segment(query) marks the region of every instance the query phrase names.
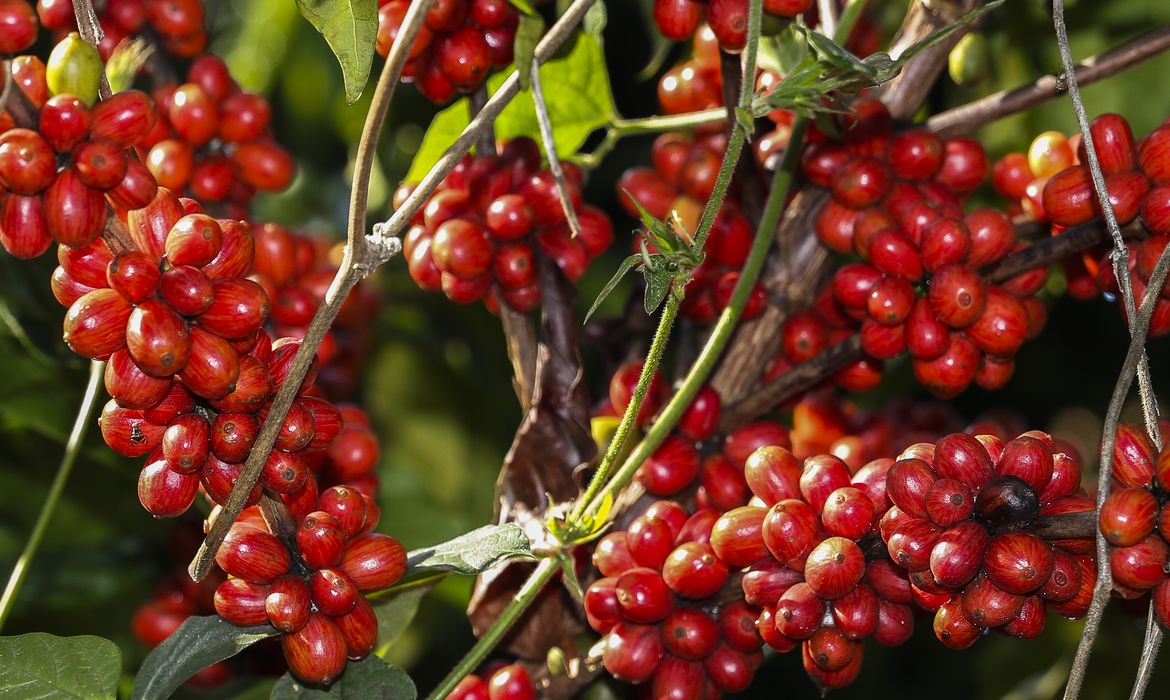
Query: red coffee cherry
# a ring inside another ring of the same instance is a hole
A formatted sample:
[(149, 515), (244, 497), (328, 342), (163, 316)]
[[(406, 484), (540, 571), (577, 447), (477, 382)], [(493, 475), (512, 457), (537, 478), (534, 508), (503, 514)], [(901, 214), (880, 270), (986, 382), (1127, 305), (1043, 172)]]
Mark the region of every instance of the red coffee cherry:
[(251, 526), (238, 523), (233, 525), (216, 555), (216, 563), (227, 573), (233, 576), (257, 583), (269, 583), (288, 571), (291, 562), (288, 551), (274, 535)]
[(1170, 558), (1170, 549), (1164, 539), (1157, 534), (1152, 534), (1136, 544), (1112, 549), (1110, 555), (1114, 578), (1118, 584), (1139, 591), (1149, 590), (1165, 579), (1167, 562)]
[(488, 694), (489, 700), (534, 700), (535, 692), (533, 683), (527, 671), (518, 664), (509, 664), (499, 669), (492, 675), (488, 685)]
[(198, 492), (200, 482), (197, 474), (184, 474), (171, 469), (163, 459), (151, 459), (139, 474), (138, 487), (139, 501), (147, 511), (157, 518), (178, 516), (185, 512), (193, 502)]
[(970, 581), (979, 571), (989, 539), (987, 531), (983, 526), (972, 520), (963, 520), (942, 533), (931, 550), (930, 559), (930, 572), (937, 584), (945, 588), (958, 589)]
[(962, 649), (970, 646), (982, 635), (982, 629), (971, 622), (963, 612), (961, 596), (954, 596), (937, 609), (934, 618), (933, 628), (937, 638), (944, 644), (953, 649)]
[(674, 547), (675, 534), (667, 522), (654, 517), (643, 515), (634, 520), (625, 533), (625, 541), (628, 553), (639, 566), (661, 569)]
[[(762, 540), (768, 551), (781, 563), (801, 562), (805, 559), (820, 540), (820, 529), (816, 511), (804, 501), (795, 499), (786, 499), (775, 504), (767, 512), (762, 524)], [(726, 518), (736, 511), (732, 511), (722, 517)], [(716, 547), (716, 553), (720, 552), (720, 548)], [(716, 541), (713, 532), (713, 543)], [(745, 509), (737, 509), (746, 513)]]
[(841, 537), (829, 537), (816, 546), (809, 554), (805, 566), (805, 577), (808, 584), (819, 597), (833, 599), (841, 597), (854, 588), (861, 580), (865, 570), (864, 554), (854, 541)]
[(290, 671), (299, 679), (312, 684), (327, 685), (344, 670), (347, 659), (347, 647), (345, 637), (337, 626), (325, 615), (315, 612), (310, 614), (308, 621), (300, 630), (281, 636), (281, 646)]
[(349, 541), (342, 559), (340, 567), (360, 591), (369, 592), (389, 587), (398, 581), (406, 570), (406, 551), (397, 540), (387, 535), (373, 533), (359, 536)]
[(668, 496), (679, 491), (696, 479), (700, 466), (698, 454), (693, 445), (679, 437), (671, 435), (667, 438), (642, 465), (638, 470), (637, 477), (650, 493), (659, 496)]
[(309, 588), (303, 579), (297, 576), (282, 576), (274, 581), (269, 587), (268, 593), (264, 600), (264, 607), (268, 622), (282, 632), (294, 632), (308, 623), (312, 610), (312, 603)]
[(670, 613), (661, 626), (662, 643), (666, 651), (677, 657), (689, 660), (701, 660), (711, 653), (720, 640), (719, 628), (716, 623), (708, 614), (693, 608), (679, 608)]
[(333, 617), (338, 617), (346, 614), (353, 609), (357, 599), (360, 595), (353, 581), (341, 571), (331, 568), (324, 568), (312, 573), (309, 578), (309, 589), (313, 603), (318, 610)]
[(654, 623), (663, 620), (673, 607), (670, 591), (659, 572), (643, 567), (638, 567), (627, 571), (619, 576), (615, 585), (615, 592), (623, 617), (631, 622), (642, 623)]
[(56, 157), (52, 147), (40, 134), (33, 130), (21, 128), (12, 128), (0, 135), (0, 182), (7, 190), (26, 195), (39, 194), (53, 183), (57, 170)]
[(1034, 535), (1023, 532), (1010, 532), (993, 537), (987, 547), (984, 565), (988, 577), (998, 586), (1008, 592), (1023, 595), (1033, 592), (1045, 583), (1051, 574), (1054, 566), (1054, 557), (1051, 546)]
[(623, 621), (618, 623), (607, 636), (602, 654), (602, 662), (608, 672), (617, 679), (633, 683), (640, 683), (651, 679), (663, 658), (664, 653), (658, 627), (650, 625), (635, 624)]
[(137, 366), (151, 376), (167, 377), (183, 371), (189, 360), (192, 350), (192, 343), (187, 323), (164, 302), (158, 299), (146, 299), (133, 309), (128, 318), (125, 329), (126, 348)]
[(266, 599), (272, 587), (268, 584), (256, 583), (240, 578), (231, 578), (222, 582), (216, 589), (214, 596), (214, 604), (217, 614), (232, 624), (243, 626), (261, 625), (270, 621), (266, 609)]
[(719, 559), (710, 545), (696, 542), (688, 542), (677, 547), (666, 560), (662, 567), (662, 578), (671, 591), (684, 598), (697, 599), (708, 598), (719, 591), (727, 579), (729, 571), (727, 565)]
[(792, 586), (781, 596), (776, 605), (775, 618), (776, 631), (791, 639), (807, 639), (820, 627), (826, 606), (825, 601), (815, 593), (808, 583), (800, 582)]
[(751, 506), (745, 506), (731, 510), (719, 517), (711, 529), (710, 544), (718, 557), (730, 566), (737, 567), (745, 566), (762, 558), (768, 556), (769, 551), (765, 546), (762, 530), (767, 509)]
[(888, 551), (891, 559), (902, 567), (910, 571), (920, 571), (928, 567), (932, 550), (943, 531), (928, 520), (920, 518), (910, 518), (898, 526), (886, 539)]
[(122, 296), (112, 289), (96, 289), (79, 298), (69, 309), (64, 320), (64, 341), (75, 353), (91, 359), (104, 359), (126, 345), (125, 328), (133, 308)]
[(852, 639), (859, 639), (871, 636), (876, 629), (879, 619), (879, 601), (877, 596), (868, 585), (860, 584), (845, 595), (832, 601), (830, 607), (836, 627), (842, 634)]

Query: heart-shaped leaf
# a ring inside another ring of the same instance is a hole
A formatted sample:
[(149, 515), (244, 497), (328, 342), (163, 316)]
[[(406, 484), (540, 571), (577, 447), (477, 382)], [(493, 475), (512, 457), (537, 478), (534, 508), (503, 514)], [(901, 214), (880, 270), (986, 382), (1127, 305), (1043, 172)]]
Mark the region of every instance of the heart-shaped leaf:
[(378, 25), (377, 0), (295, 0), (301, 14), (325, 39), (339, 62), (342, 72), (347, 103), (352, 104), (360, 97), (370, 73), (376, 42)]
[(390, 700), (416, 700), (417, 691), (413, 682), (404, 670), (388, 663), (375, 655), (370, 655), (359, 661), (349, 662), (341, 676), (327, 688), (304, 686), (287, 673), (277, 681), (272, 690), (269, 700), (326, 699), (366, 700), (373, 698), (384, 698)]
[(227, 622), (218, 616), (190, 616), (181, 626), (147, 656), (137, 676), (131, 696), (132, 700), (168, 697), (194, 674), (213, 663), (233, 656), (260, 640), (280, 634), (276, 629), (268, 625), (248, 627), (238, 627)]
[(0, 638), (0, 696), (27, 698), (115, 698), (121, 669), (121, 656), (119, 648), (112, 641), (95, 636), (60, 637), (44, 633), (31, 633)]

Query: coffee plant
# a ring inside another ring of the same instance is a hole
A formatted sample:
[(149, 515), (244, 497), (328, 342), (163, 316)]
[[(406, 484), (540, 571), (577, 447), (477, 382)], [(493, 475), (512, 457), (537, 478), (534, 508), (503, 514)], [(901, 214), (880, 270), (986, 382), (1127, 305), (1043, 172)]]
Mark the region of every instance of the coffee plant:
[[(1105, 52), (1076, 64), (1085, 30), (1105, 14), (1083, 2), (1065, 11), (1064, 2), (828, 0), (264, 0), (0, 0), (0, 244), (2, 248), (0, 427), (13, 454), (3, 457), (4, 557), (13, 567), (0, 601), (0, 641), (0, 694), (13, 697), (339, 697), (519, 700), (576, 697), (712, 698), (783, 693), (1027, 698), (1165, 694), (1154, 665), (1170, 615), (1170, 454), (1153, 379), (1168, 370), (1146, 343), (1170, 332), (1170, 104), (1161, 93), (1170, 24), (1134, 37), (1110, 30)], [(67, 586), (88, 591), (86, 612), (42, 617)], [(59, 406), (82, 368), (90, 371), (71, 431)], [(1129, 3), (1125, 26), (1170, 21), (1163, 9)], [(44, 498), (37, 466), (59, 441), (65, 450)], [(1088, 113), (1081, 85), (1102, 82)], [(298, 109), (321, 117), (306, 129)]]

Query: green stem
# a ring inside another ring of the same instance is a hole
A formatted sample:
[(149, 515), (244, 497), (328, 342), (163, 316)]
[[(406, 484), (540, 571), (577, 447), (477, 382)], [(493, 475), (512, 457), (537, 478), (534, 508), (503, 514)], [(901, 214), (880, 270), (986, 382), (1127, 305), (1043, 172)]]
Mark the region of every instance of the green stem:
[[(773, 178), (763, 213), (755, 234), (752, 246), (728, 305), (721, 314), (707, 342), (676, 393), (663, 409), (648, 432), (630, 454), (603, 491), (593, 496), (584, 509), (585, 514), (596, 513), (608, 495), (615, 495), (626, 486), (642, 463), (649, 458), (671, 432), (714, 368), (719, 357), (729, 341), (760, 273), (791, 189), (794, 175), (799, 164), (800, 146), (809, 122), (806, 117), (797, 117), (793, 124), (789, 144), (777, 173)], [(866, 0), (850, 0), (839, 20), (834, 39), (839, 42), (851, 32)], [(729, 146), (727, 158), (733, 156)], [(749, 54), (748, 59), (753, 60), (754, 56)]]
[(435, 689), (428, 696), (428, 700), (442, 700), (458, 685), (461, 680), (476, 669), (505, 635), (559, 569), (557, 558), (550, 557), (541, 560), (509, 604), (486, 632)]
[(606, 484), (614, 465), (635, 425), (635, 421), (664, 352), (683, 297), (682, 288), (685, 284), (676, 279), (654, 336), (631, 400), (624, 413), (599, 467), (583, 496), (579, 498), (569, 518), (569, 522), (578, 522), (585, 511), (586, 506), (591, 503)]
[(662, 132), (686, 129), (713, 123), (717, 123), (726, 120), (726, 108), (712, 108), (710, 109), (673, 115), (654, 116), (645, 118), (625, 119), (616, 118), (611, 121), (610, 127), (621, 136)]
[(15, 600), (61, 496), (77, 457), (94, 409), (96, 405), (104, 371), (105, 362), (91, 362), (89, 380), (55, 477), (39, 513), (38, 518), (0, 598), (0, 629), (2, 629), (12, 609)]

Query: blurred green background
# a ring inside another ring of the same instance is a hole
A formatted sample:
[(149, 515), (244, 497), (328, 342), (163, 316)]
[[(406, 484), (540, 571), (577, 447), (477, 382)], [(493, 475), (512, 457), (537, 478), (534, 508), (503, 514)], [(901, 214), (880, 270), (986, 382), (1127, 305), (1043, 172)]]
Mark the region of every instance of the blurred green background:
[[(396, 535), (409, 549), (447, 539), (490, 519), (494, 479), (519, 419), (498, 321), (479, 306), (459, 307), (416, 288), (397, 259), (372, 279), (383, 301), (359, 394), (382, 440), (382, 531)], [(91, 431), (80, 461), (4, 633), (35, 631), (106, 636), (123, 645), (126, 673), (133, 673), (144, 652), (129, 633), (130, 616), (170, 567), (166, 546), (169, 524), (154, 523), (135, 500), (138, 462), (119, 458), (102, 445), (96, 429)], [(300, 172), (290, 191), (258, 202), (258, 217), (334, 234), (343, 229), (352, 156), (370, 97), (346, 106), (336, 65), (325, 44), (298, 15), (292, 0), (207, 1), (215, 51), (225, 57), (242, 86), (271, 95), (277, 135), (299, 160)], [(28, 264), (0, 257), (0, 570), (6, 577), (34, 520), (53, 474), (85, 382), (86, 365), (66, 351), (60, 339), (62, 310), (48, 292), (52, 255)], [(1103, 301), (1085, 304), (1055, 297), (1048, 331), (1023, 347), (1012, 384), (995, 395), (972, 389), (955, 402), (967, 418), (994, 407), (1011, 407), (1036, 427), (1049, 428), (1092, 451), (1097, 427), (1125, 351), (1126, 333), (1115, 306)], [(1080, 626), (1053, 618), (1043, 639), (1025, 643), (991, 636), (964, 653), (944, 650), (924, 624), (908, 646), (890, 651), (869, 644), (862, 677), (836, 697), (1047, 698), (1059, 692)], [(983, 25), (991, 44), (992, 74), (979, 86), (960, 88), (943, 78), (929, 101), (932, 112), (1058, 69), (1059, 60), (1045, 1), (1010, 0)], [(471, 581), (451, 579), (425, 600), (416, 623), (391, 651), (391, 660), (408, 667), (425, 693), (473, 641), (463, 611)], [(610, 1), (606, 48), (617, 106), (627, 118), (654, 114), (656, 77), (643, 82), (635, 74), (651, 60), (655, 45), (640, 2)], [(1170, 21), (1170, 4), (1148, 0), (1080, 1), (1067, 3), (1073, 53), (1084, 58)], [(1170, 55), (1084, 90), (1090, 114), (1113, 110), (1126, 116), (1140, 136), (1170, 117)], [(435, 108), (408, 86), (399, 90), (381, 141), (371, 200), (372, 216), (386, 214), (390, 194), (407, 167)], [(1095, 655), (1085, 698), (1127, 696), (1138, 656), (1143, 621), (1113, 606)], [(1043, 129), (1075, 129), (1069, 102), (1061, 100), (986, 128), (979, 135), (993, 157), (1025, 147)], [(623, 142), (589, 180), (587, 199), (616, 213), (613, 184), (624, 167), (647, 160), (651, 136)], [(795, 698), (817, 696), (794, 653), (767, 663), (757, 684)], [(586, 307), (614, 268), (634, 223), (618, 217), (619, 250), (595, 265), (581, 286), (579, 306)], [(894, 365), (881, 389), (864, 401), (921, 392), (906, 365)], [(1150, 343), (1155, 380), (1165, 387), (1170, 371), (1166, 339)], [(907, 2), (873, 1), (887, 38)], [(1155, 678), (1154, 696), (1170, 689), (1170, 672), (1163, 668)], [(689, 50), (679, 45), (668, 54), (667, 67)], [(592, 373), (594, 397), (607, 379)], [(620, 308), (620, 292), (606, 307)]]

